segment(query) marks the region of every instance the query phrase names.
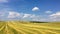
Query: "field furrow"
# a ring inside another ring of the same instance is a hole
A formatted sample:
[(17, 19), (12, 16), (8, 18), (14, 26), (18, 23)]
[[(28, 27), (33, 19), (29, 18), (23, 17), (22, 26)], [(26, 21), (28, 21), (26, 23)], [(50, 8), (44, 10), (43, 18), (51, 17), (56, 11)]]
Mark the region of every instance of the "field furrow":
[[(16, 21), (7, 21), (5, 22), (1, 22), (0, 25), (0, 34), (60, 34), (60, 27), (58, 26), (57, 28), (56, 25), (53, 27), (50, 26), (50, 24), (51, 23), (46, 24), (48, 23), (43, 24), (45, 23), (40, 23), (42, 24), (38, 23), (40, 24), (34, 23), (36, 24), (32, 23), (25, 23), (27, 22), (23, 23), (19, 21), (14, 22)], [(51, 25), (54, 25), (53, 22)], [(59, 22), (57, 25), (60, 24)], [(45, 25), (46, 25), (46, 26), (45, 27)], [(48, 25), (48, 26), (47, 27), (47, 25)]]

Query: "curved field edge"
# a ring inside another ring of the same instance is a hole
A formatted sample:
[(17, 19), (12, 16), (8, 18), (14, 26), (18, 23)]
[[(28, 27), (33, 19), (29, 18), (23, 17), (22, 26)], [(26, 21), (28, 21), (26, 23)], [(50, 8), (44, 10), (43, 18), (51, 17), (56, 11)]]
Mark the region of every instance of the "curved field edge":
[(34, 23), (26, 22), (14, 21), (7, 21), (3, 22), (0, 22), (0, 34), (60, 34), (60, 23)]

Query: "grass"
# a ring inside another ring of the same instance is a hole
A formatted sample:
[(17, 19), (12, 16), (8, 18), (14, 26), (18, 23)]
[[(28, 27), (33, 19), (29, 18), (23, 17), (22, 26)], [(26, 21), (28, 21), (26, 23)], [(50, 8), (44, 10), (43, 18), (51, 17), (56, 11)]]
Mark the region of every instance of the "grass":
[(0, 22), (0, 34), (60, 34), (60, 23), (59, 22), (53, 23), (33, 23), (29, 22), (17, 21), (4, 21)]

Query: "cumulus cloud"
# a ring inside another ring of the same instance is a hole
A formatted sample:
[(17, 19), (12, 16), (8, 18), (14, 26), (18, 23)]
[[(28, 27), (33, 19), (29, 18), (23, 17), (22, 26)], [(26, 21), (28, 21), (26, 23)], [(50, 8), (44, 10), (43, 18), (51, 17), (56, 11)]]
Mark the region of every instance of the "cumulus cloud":
[[(28, 20), (30, 19), (30, 20), (32, 20), (32, 21), (43, 21), (46, 19), (42, 18), (40, 15), (35, 15), (35, 14), (24, 14), (23, 19), (25, 19), (25, 20), (28, 19)], [(25, 19), (25, 18), (27, 18)]]
[(41, 10), (37, 7), (35, 7), (31, 10), (34, 11), (38, 11)]
[(40, 16), (38, 15), (33, 14), (21, 13), (11, 10), (7, 9), (4, 10), (4, 9), (0, 11), (0, 19), (4, 19), (5, 21), (5, 19), (10, 20), (19, 19), (28, 20), (32, 19), (30, 20), (37, 20), (35, 19), (39, 20)]
[(16, 12), (10, 11), (8, 17), (9, 18), (15, 18), (18, 17), (16, 18), (20, 17), (20, 13)]
[(24, 14), (23, 18), (33, 18), (38, 17), (36, 15), (32, 14)]
[(23, 18), (27, 18), (31, 16), (31, 14), (24, 14)]
[(52, 20), (53, 22), (53, 20), (56, 21), (60, 21), (60, 12), (56, 12), (55, 14), (51, 14), (50, 17)]
[(56, 13), (49, 16), (60, 16), (60, 12), (58, 12)]
[(53, 13), (51, 11), (47, 11), (44, 13)]
[(2, 19), (7, 20), (5, 19), (10, 20), (18, 19), (22, 20), (26, 20), (39, 21), (60, 21), (60, 12), (57, 12), (52, 14), (45, 17), (42, 15), (31, 14), (25, 13), (20, 13), (7, 8), (8, 9), (4, 9), (0, 10), (0, 19)]
[(31, 19), (35, 18), (33, 19), (37, 18), (41, 18), (40, 17), (39, 15), (31, 14), (24, 14), (23, 18), (33, 18)]
[(33, 15), (32, 16), (31, 15), (32, 21), (46, 21), (46, 20), (43, 16), (39, 15)]

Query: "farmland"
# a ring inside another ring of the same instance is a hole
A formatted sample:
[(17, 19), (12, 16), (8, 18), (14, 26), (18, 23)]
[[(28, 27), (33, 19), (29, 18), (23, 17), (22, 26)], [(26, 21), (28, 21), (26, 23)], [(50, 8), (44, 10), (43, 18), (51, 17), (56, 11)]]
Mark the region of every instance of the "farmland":
[(0, 24), (0, 34), (60, 34), (60, 23), (59, 22), (53, 23), (32, 23), (28, 22), (16, 21), (1, 21)]

